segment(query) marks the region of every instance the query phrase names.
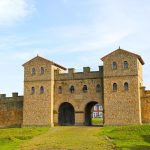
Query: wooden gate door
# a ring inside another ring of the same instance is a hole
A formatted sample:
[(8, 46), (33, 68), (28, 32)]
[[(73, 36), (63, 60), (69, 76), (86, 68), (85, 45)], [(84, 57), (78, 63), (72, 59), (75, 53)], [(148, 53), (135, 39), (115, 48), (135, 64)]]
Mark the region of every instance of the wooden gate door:
[(73, 106), (69, 103), (66, 102), (62, 104), (61, 105), (59, 109), (59, 125), (74, 125), (75, 123), (75, 114)]

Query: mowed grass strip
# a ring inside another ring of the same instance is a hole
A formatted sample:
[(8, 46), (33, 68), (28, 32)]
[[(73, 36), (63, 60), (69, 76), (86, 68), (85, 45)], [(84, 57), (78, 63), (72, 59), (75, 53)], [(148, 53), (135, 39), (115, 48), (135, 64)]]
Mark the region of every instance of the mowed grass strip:
[(0, 150), (56, 150), (112, 150), (110, 149), (121, 150), (150, 150), (150, 125), (141, 125), (137, 126), (119, 126), (121, 127), (116, 126), (110, 127), (112, 126), (104, 127), (86, 127), (66, 126), (62, 127), (62, 126), (51, 128), (18, 128), (4, 129), (0, 129)]
[(37, 136), (43, 133), (47, 132), (48, 128), (10, 128), (6, 129), (0, 129), (0, 150), (15, 150), (18, 148), (21, 143), (26, 142), (26, 141), (31, 139), (35, 136)]
[(135, 125), (131, 126), (119, 126), (121, 127), (116, 126), (110, 127), (111, 126), (106, 127), (105, 126), (100, 134), (100, 136), (105, 136), (117, 147), (122, 150), (150, 150), (150, 125)]
[(108, 150), (115, 149), (114, 145), (105, 138), (104, 137), (99, 135), (101, 128), (99, 127), (72, 127), (65, 126), (63, 127), (58, 127), (50, 128), (48, 132), (47, 133), (34, 138), (26, 143), (20, 146), (20, 149), (23, 150)]
[(102, 125), (103, 123), (103, 118), (92, 118), (92, 125)]

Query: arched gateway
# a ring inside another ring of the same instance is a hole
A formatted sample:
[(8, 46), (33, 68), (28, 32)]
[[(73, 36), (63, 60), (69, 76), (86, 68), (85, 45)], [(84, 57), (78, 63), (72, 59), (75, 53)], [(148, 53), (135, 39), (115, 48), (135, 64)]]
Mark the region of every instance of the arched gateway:
[(65, 102), (61, 104), (59, 108), (59, 114), (58, 118), (59, 122), (59, 125), (74, 125), (75, 123), (75, 113), (74, 108), (70, 103), (66, 102)]
[[(24, 64), (24, 90), (23, 107), (20, 111), (21, 114), (23, 110), (23, 113), (23, 126), (44, 125), (44, 126), (51, 125), (51, 126), (59, 124), (60, 125), (95, 125), (97, 120), (96, 117), (102, 119), (103, 117), (99, 117), (92, 114), (92, 113), (96, 114), (101, 113), (103, 115), (103, 110), (99, 113), (94, 105), (98, 103), (104, 107), (104, 121), (103, 120), (104, 125), (121, 125), (140, 124), (144, 122), (150, 123), (150, 118), (148, 112), (150, 112), (149, 108), (150, 108), (148, 101), (150, 98), (148, 91), (147, 92), (143, 86), (142, 71), (142, 65), (144, 65), (144, 62), (140, 56), (138, 55), (119, 48), (107, 55), (100, 59), (103, 61), (103, 66), (99, 66), (99, 70), (95, 71), (91, 71), (89, 67), (83, 67), (83, 71), (77, 73), (74, 68), (69, 68), (67, 73), (66, 68), (56, 63), (46, 59), (38, 56), (30, 60)], [(13, 96), (12, 99), (16, 100), (17, 96)], [(2, 95), (1, 100), (6, 97)], [(21, 124), (22, 120), (19, 120), (18, 123)], [(93, 108), (95, 108), (95, 112), (93, 112)], [(112, 85), (117, 85), (116, 88)], [(114, 68), (114, 61), (116, 65)], [(4, 118), (1, 115), (0, 118)], [(14, 119), (14, 124), (16, 123)]]
[(85, 107), (85, 125), (87, 126), (91, 126), (92, 124), (92, 120), (91, 111), (93, 106), (99, 102), (93, 101), (89, 102)]

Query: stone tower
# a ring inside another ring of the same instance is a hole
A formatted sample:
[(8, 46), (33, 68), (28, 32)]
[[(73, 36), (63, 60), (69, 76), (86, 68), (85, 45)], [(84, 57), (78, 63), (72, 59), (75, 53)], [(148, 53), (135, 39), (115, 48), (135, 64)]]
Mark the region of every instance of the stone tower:
[(24, 67), (24, 95), (23, 114), (23, 126), (42, 125), (49, 126), (53, 126), (53, 111), (54, 93), (54, 70), (55, 70), (59, 69), (61, 73), (62, 72), (67, 69), (55, 63), (41, 57), (37, 56), (29, 61), (23, 65)]
[(103, 57), (102, 60), (104, 64), (103, 76), (104, 80), (104, 107), (105, 121), (105, 125), (120, 125), (137, 124), (141, 124), (141, 114), (140, 93), (140, 88), (142, 85), (142, 66), (144, 62), (140, 56), (138, 55), (119, 48), (111, 53)]

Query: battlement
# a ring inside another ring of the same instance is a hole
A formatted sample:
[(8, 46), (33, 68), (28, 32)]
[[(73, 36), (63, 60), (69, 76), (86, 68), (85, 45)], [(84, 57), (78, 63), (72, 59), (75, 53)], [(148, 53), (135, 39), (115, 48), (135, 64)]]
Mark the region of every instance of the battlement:
[(12, 92), (12, 97), (7, 97), (6, 94), (0, 94), (0, 119), (1, 117), (0, 122), (0, 128), (11, 127), (20, 127), (22, 123), (23, 117), (23, 96), (18, 96), (18, 93), (14, 92), (13, 94)]
[(59, 70), (55, 70), (55, 80), (68, 80), (83, 79), (89, 79), (102, 78), (103, 76), (103, 66), (99, 66), (99, 70), (97, 71), (91, 71), (91, 68), (89, 67), (83, 67), (83, 72), (77, 72), (76, 73), (75, 68), (68, 68), (68, 72), (64, 73), (60, 73), (60, 72)]
[(149, 97), (150, 99), (150, 90), (146, 90), (144, 86), (142, 87), (141, 88), (141, 93), (140, 91), (141, 97)]
[(12, 97), (7, 97), (6, 94), (0, 94), (0, 101), (6, 101), (4, 102), (11, 100), (12, 101), (16, 101), (20, 100), (23, 101), (23, 96), (19, 96), (17, 92), (13, 92), (15, 93), (12, 93)]

